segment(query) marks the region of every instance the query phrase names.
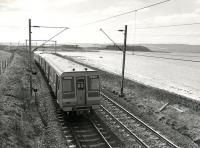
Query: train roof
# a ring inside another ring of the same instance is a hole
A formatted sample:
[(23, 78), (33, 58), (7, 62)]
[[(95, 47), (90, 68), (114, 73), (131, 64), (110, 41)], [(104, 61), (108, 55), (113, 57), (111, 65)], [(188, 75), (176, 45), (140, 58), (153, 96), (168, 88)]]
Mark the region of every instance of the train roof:
[(60, 75), (65, 72), (83, 72), (87, 71), (92, 72), (97, 70), (94, 70), (85, 66), (81, 65), (71, 61), (55, 55), (50, 53), (46, 53), (36, 52), (34, 53), (37, 54), (44, 59), (45, 59), (45, 61), (55, 69)]

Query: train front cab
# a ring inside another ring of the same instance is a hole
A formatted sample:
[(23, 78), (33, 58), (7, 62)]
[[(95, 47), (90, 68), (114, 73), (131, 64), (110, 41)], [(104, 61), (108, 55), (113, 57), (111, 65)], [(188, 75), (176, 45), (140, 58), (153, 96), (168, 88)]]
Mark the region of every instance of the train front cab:
[(88, 72), (89, 73), (85, 72), (81, 73), (65, 74), (61, 76), (62, 81), (61, 88), (62, 92), (58, 94), (62, 94), (59, 98), (58, 96), (58, 101), (61, 107), (64, 111), (69, 111), (86, 110), (95, 109), (99, 106), (100, 100), (100, 87), (99, 74), (96, 72), (91, 72), (93, 73)]

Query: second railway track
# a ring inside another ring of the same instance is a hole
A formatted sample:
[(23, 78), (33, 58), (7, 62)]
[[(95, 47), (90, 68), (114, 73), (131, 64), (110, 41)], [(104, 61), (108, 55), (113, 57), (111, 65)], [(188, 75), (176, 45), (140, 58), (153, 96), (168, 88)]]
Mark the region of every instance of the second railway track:
[(129, 137), (130, 136), (134, 137), (141, 147), (152, 148), (178, 148), (178, 146), (173, 143), (158, 132), (148, 125), (131, 113), (125, 109), (116, 102), (114, 101), (105, 94), (102, 91), (101, 94), (103, 99), (102, 103), (103, 102), (99, 110), (99, 112), (105, 116), (109, 116), (110, 119), (108, 119), (112, 122), (113, 126), (116, 124), (122, 128), (124, 129), (128, 136)]
[[(99, 113), (100, 111), (100, 116), (102, 115), (107, 117), (109, 116), (108, 121), (109, 119), (112, 125), (122, 129), (121, 131), (125, 132), (127, 136), (127, 137), (131, 137), (135, 139), (136, 147), (157, 148), (177, 148), (179, 147), (165, 137), (138, 118), (119, 105), (103, 93), (100, 94), (104, 97), (103, 98), (102, 104), (98, 110)], [(84, 136), (80, 134), (83, 130), (81, 132), (76, 130), (78, 125), (79, 130), (86, 127), (81, 127), (83, 124), (87, 125), (92, 124), (87, 121), (84, 123), (85, 121), (78, 120), (79, 124), (73, 123), (72, 123), (70, 127), (73, 137), (75, 137), (76, 144), (77, 146), (77, 141), (85, 141), (80, 139)], [(94, 146), (96, 145), (91, 144), (91, 146), (87, 145), (86, 142), (82, 142), (82, 146), (80, 147), (98, 147), (98, 145)], [(89, 126), (85, 129), (91, 128), (93, 126)], [(81, 126), (80, 122), (84, 122)], [(99, 144), (100, 148), (103, 145)], [(69, 59), (73, 61), (75, 60)], [(68, 123), (70, 122), (68, 119)], [(102, 137), (99, 139), (103, 139)], [(106, 142), (104, 141), (104, 143), (108, 143)], [(81, 146), (81, 142), (79, 142), (80, 144)]]

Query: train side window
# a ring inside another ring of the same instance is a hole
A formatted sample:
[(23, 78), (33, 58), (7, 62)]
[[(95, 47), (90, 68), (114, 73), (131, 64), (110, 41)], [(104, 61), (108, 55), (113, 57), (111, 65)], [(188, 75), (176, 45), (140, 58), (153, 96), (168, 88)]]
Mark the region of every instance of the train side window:
[(70, 92), (74, 91), (74, 79), (71, 77), (64, 77), (62, 82), (62, 86), (63, 92)]
[(88, 90), (99, 90), (99, 76), (97, 75), (93, 76), (88, 76)]
[(47, 63), (46, 64), (46, 72), (48, 75), (48, 67), (49, 67)]
[(53, 82), (55, 86), (56, 84), (56, 73), (54, 71), (53, 78)]
[(58, 82), (57, 87), (59, 91), (60, 83), (60, 79), (58, 77)]
[(52, 83), (52, 75), (53, 71), (51, 67), (50, 69), (50, 73), (49, 78), (50, 76), (50, 80)]

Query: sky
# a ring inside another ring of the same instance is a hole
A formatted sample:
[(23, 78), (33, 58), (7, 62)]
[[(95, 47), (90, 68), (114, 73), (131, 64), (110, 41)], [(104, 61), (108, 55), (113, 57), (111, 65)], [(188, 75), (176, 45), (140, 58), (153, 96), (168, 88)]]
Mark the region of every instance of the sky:
[[(97, 20), (106, 18), (153, 4), (164, 0), (0, 0), (0, 42), (23, 43), (28, 39), (28, 19), (31, 19), (32, 25), (43, 26), (52, 26), (67, 27), (71, 28), (65, 31), (54, 39), (59, 43), (73, 44), (84, 43), (112, 43), (100, 30), (101, 27), (116, 43), (123, 43), (124, 37), (123, 33), (116, 30), (124, 29), (124, 25), (128, 25), (127, 44), (152, 43), (158, 43), (195, 44), (200, 44), (200, 24), (183, 26), (173, 27), (149, 28), (151, 27), (181, 24), (200, 23), (200, 0), (171, 0), (162, 4), (125, 15), (97, 23), (86, 25)], [(47, 40), (63, 29), (58, 28), (56, 29), (45, 28), (32, 28), (32, 40)], [(40, 44), (40, 42), (33, 42), (33, 44)]]

